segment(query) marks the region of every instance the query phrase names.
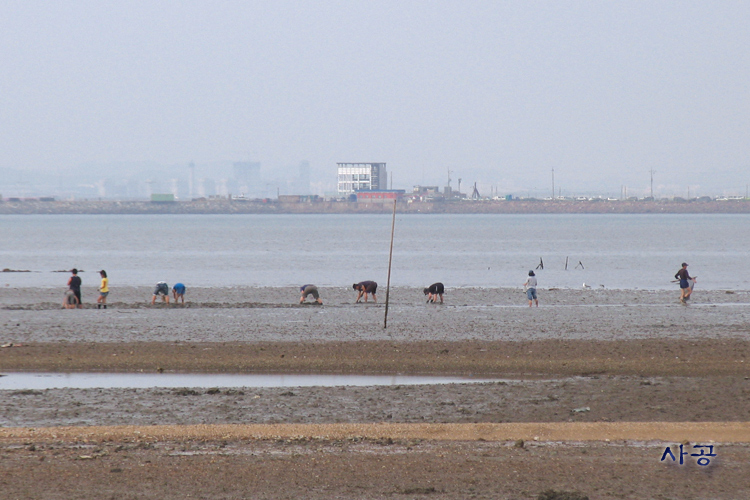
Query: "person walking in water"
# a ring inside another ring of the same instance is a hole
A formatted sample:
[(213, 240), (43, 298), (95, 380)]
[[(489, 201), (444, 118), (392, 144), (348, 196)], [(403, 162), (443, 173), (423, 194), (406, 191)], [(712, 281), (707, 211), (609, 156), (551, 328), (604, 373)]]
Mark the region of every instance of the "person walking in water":
[(71, 271), (72, 275), (68, 281), (68, 285), (69, 289), (73, 292), (77, 300), (77, 308), (82, 309), (81, 292), (82, 279), (78, 275), (78, 271), (75, 267)]
[(688, 264), (683, 262), (681, 265), (681, 269), (675, 274), (675, 279), (679, 280), (679, 284), (681, 291), (680, 302), (686, 305), (686, 301), (690, 298), (696, 278), (689, 275), (687, 268)]
[(525, 289), (529, 305), (529, 307), (532, 307), (532, 301), (538, 308), (538, 300), (536, 286), (537, 288), (537, 280), (534, 271), (530, 270), (528, 274), (528, 278), (524, 284)]
[(377, 304), (376, 293), (377, 287), (377, 283), (373, 281), (364, 281), (359, 283), (353, 284), (353, 289), (359, 292), (355, 303), (359, 303), (361, 298), (364, 296), (365, 304), (368, 300), (368, 294), (372, 294), (373, 300)]
[(100, 309), (102, 308), (107, 309), (107, 305), (106, 301), (109, 293), (108, 283), (108, 279), (107, 274), (105, 270), (101, 270), (100, 273), (101, 279), (101, 283), (99, 289), (99, 296), (97, 299), (97, 308)]

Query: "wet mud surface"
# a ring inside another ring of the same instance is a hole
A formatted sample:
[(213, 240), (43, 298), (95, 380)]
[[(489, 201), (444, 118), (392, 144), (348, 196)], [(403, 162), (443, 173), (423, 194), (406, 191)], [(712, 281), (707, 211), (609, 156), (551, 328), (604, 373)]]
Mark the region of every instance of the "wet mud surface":
[(677, 422), (750, 421), (750, 381), (740, 377), (644, 377), (595, 376), (540, 380), (511, 380), (494, 383), (363, 387), (236, 388), (102, 389), (59, 389), (3, 391), (3, 400), (0, 404), (0, 427), (30, 427), (108, 425), (158, 425), (315, 423), (411, 423), (608, 422), (660, 421)]
[[(61, 310), (62, 289), (0, 289), (0, 371), (50, 371), (169, 372), (288, 373), (394, 373), (498, 376), (501, 383), (416, 386), (305, 388), (52, 389), (40, 391), (0, 391), (0, 425), (4, 428), (122, 425), (179, 426), (207, 424), (461, 424), (515, 422), (750, 422), (750, 294), (698, 291), (689, 306), (680, 306), (675, 293), (613, 290), (540, 290), (540, 308), (529, 309), (521, 290), (448, 289), (445, 305), (425, 304), (420, 288), (394, 288), (387, 330), (382, 329), (384, 305), (355, 304), (353, 290), (322, 288), (323, 306), (299, 305), (296, 288), (188, 289), (186, 306), (150, 305), (151, 288), (113, 288), (107, 311), (90, 308), (96, 291), (84, 288), (85, 310)], [(750, 452), (745, 444), (716, 443), (718, 455), (709, 467), (660, 462), (665, 445), (676, 449), (680, 442), (595, 441), (533, 442), (520, 447), (514, 442), (348, 439), (334, 440), (309, 437), (269, 439), (182, 438), (61, 441), (0, 440), (0, 498), (83, 498), (538, 498), (543, 491), (578, 492), (592, 499), (639, 498), (706, 498), (737, 499), (750, 497)]]
[(380, 303), (355, 304), (356, 292), (345, 288), (321, 288), (324, 305), (298, 304), (299, 294), (297, 288), (214, 288), (188, 289), (186, 305), (158, 303), (151, 307), (151, 287), (111, 289), (108, 310), (95, 309), (96, 290), (83, 288), (84, 310), (61, 310), (62, 289), (23, 289), (0, 288), (0, 339), (4, 342), (149, 342), (374, 341), (380, 340), (415, 341), (506, 340), (515, 341), (553, 339), (624, 340), (641, 338), (686, 339), (750, 338), (750, 294), (745, 292), (695, 291), (689, 307), (678, 304), (679, 292), (590, 289), (586, 290), (540, 290), (540, 308), (528, 308), (523, 289), (447, 289), (444, 304), (427, 304), (420, 288), (394, 288), (391, 292), (387, 329), (383, 329), (385, 289), (379, 293)]

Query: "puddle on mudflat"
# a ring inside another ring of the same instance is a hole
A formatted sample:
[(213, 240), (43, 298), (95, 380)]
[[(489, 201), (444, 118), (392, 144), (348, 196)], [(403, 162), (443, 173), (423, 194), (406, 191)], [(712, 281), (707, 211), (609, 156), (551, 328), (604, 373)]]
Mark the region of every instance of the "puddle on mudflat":
[(70, 388), (82, 389), (93, 388), (170, 388), (179, 387), (202, 388), (225, 387), (300, 387), (321, 386), (325, 387), (346, 386), (417, 385), (464, 383), (496, 382), (500, 379), (480, 379), (464, 377), (448, 377), (391, 375), (320, 375), (298, 374), (215, 374), (175, 373), (150, 374), (142, 373), (7, 373), (0, 376), (0, 390), (37, 390), (57, 388), (65, 389)]

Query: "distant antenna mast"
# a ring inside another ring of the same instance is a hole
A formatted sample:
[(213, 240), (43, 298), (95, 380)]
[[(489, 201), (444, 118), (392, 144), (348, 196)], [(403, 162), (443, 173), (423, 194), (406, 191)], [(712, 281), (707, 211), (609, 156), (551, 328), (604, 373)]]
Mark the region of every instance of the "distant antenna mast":
[(652, 167), (652, 169), (650, 171), (650, 195), (653, 201), (654, 196), (653, 187), (653, 177), (655, 172)]

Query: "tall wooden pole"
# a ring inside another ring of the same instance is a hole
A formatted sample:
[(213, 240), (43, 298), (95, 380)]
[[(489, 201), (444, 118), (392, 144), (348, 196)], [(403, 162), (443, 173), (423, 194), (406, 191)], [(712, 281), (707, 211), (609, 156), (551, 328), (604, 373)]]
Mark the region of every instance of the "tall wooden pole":
[(395, 226), (396, 206), (397, 200), (394, 199), (393, 210), (392, 227), (389, 256), (389, 261), (387, 283), (385, 306), (384, 329), (388, 328), (387, 327), (387, 323), (389, 303), (389, 295), (390, 285), (391, 271), (392, 257)]

